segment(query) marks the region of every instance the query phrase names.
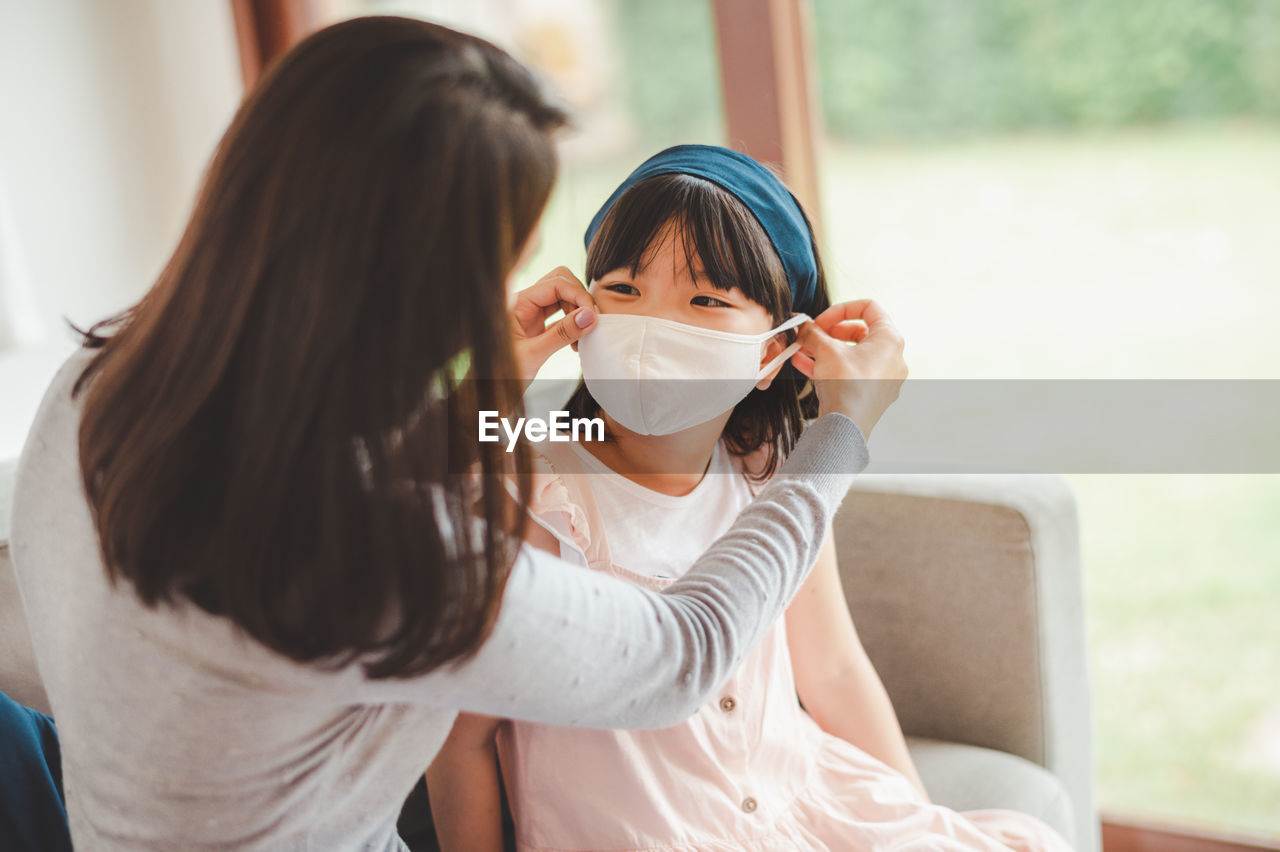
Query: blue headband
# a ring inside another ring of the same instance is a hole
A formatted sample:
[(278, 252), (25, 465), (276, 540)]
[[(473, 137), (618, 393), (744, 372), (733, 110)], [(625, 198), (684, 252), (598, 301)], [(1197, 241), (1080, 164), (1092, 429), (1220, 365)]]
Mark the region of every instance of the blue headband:
[(777, 177), (757, 161), (743, 154), (723, 147), (702, 145), (679, 145), (664, 150), (641, 164), (612, 194), (593, 218), (586, 232), (584, 242), (588, 246), (610, 209), (625, 192), (643, 180), (662, 174), (688, 174), (715, 183), (741, 200), (762, 226), (782, 262), (791, 290), (793, 311), (808, 312), (817, 291), (817, 263), (808, 227), (798, 203)]

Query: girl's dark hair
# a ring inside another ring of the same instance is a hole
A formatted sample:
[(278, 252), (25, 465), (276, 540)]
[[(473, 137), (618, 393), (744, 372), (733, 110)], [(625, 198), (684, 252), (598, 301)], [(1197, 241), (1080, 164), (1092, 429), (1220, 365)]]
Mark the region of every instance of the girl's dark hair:
[[(183, 598), (238, 625), (256, 640), (295, 660), (336, 666), (359, 660), (370, 677), (413, 676), (475, 651), (493, 627), (526, 513), (528, 458), (476, 440), (477, 409), (520, 411), (520, 388), (513, 382), (460, 382), (468, 366), (478, 376), (516, 377), (505, 302), (505, 282), (545, 206), (557, 169), (551, 132), (565, 121), (520, 64), (485, 41), (418, 20), (374, 16), (341, 23), (312, 35), (280, 60), (246, 99), (216, 150), (182, 240), (152, 290), (130, 311), (90, 328), (84, 346), (98, 349), (75, 386), (84, 399), (79, 439), (83, 481), (112, 583), (124, 578), (148, 606)], [(516, 507), (502, 485), (513, 475), (519, 484)]]
[[(830, 306), (830, 297), (816, 243), (817, 289), (811, 303), (794, 308), (783, 264), (760, 222), (736, 196), (711, 181), (685, 174), (663, 174), (639, 182), (620, 197), (606, 215), (588, 248), (586, 274), (589, 281), (598, 280), (614, 269), (627, 269), (635, 276), (651, 261), (669, 224), (682, 241), (691, 275), (700, 267), (714, 288), (726, 290), (736, 287), (770, 313), (775, 325), (783, 323), (797, 309), (815, 316)], [(723, 433), (728, 449), (740, 458), (762, 449), (762, 464), (750, 473), (760, 481), (771, 476), (798, 439), (805, 418), (817, 416), (817, 399), (804, 375), (787, 362), (767, 390), (753, 389), (735, 408)], [(600, 409), (583, 382), (578, 386), (566, 407), (574, 417), (595, 417)], [(814, 236), (806, 215), (810, 241)]]

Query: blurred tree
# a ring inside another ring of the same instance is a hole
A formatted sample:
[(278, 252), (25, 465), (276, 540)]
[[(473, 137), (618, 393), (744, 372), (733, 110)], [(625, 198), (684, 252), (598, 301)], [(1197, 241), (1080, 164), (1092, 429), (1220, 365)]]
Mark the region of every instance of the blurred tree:
[(1280, 2), (1273, 0), (960, 0), (814, 0), (819, 78), (827, 123), (832, 135), (848, 137), (921, 137), (1049, 127), (1103, 127), (1142, 123), (1165, 123), (1244, 116), (1280, 119)]
[[(1040, 128), (1097, 127), (1201, 121), (1240, 117), (1280, 120), (1280, 0), (825, 0), (813, 0), (819, 89), (829, 133), (844, 138), (914, 138), (978, 134)], [(623, 63), (627, 98), (638, 130), (646, 139), (716, 138), (723, 130), (710, 3), (685, 0), (609, 0)]]
[(675, 142), (722, 142), (724, 123), (711, 3), (686, 0), (610, 0), (619, 49), (622, 54), (623, 82), (638, 136), (648, 143), (671, 144)]

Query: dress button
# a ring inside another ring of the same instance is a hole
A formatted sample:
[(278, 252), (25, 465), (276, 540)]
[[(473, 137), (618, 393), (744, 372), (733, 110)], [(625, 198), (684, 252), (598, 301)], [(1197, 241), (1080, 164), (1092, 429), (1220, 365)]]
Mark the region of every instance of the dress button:
[(736, 707), (736, 700), (732, 697), (725, 696), (719, 702), (720, 709), (725, 713), (732, 712)]
[(741, 806), (742, 810), (747, 813), (752, 813), (756, 811), (758, 805), (756, 800), (752, 797), (748, 797), (743, 800)]

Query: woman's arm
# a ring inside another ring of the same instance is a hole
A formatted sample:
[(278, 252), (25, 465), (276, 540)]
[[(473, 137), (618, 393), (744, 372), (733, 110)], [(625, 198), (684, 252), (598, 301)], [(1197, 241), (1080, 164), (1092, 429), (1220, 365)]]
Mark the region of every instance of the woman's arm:
[(885, 688), (861, 644), (847, 606), (832, 539), (829, 530), (812, 573), (786, 612), (786, 629), (797, 689), (804, 707), (823, 730), (849, 742), (902, 773), (928, 798), (925, 788), (912, 761), (901, 728)]
[(526, 547), (512, 570), (494, 629), (482, 646), (463, 663), (404, 681), (370, 680), (352, 674), (337, 686), (368, 701), (427, 703), (440, 708), (559, 724), (638, 728), (671, 726), (691, 716), (723, 684), (786, 608), (816, 559), (819, 542), (852, 480), (869, 463), (865, 437), (896, 398), (907, 375), (903, 337), (877, 302), (865, 299), (833, 306), (801, 328), (802, 349), (790, 362), (813, 380), (821, 416), (809, 426), (776, 476), (728, 531), (682, 578), (659, 594), (595, 572), (584, 571), (555, 556)]
[(442, 852), (503, 852), (500, 777), (495, 746), (495, 735), (500, 719), (463, 713), (458, 716), (448, 738), (426, 772), (426, 779), (435, 829)]
[(404, 680), (366, 680), (352, 686), (362, 701), (424, 703), (494, 716), (590, 727), (655, 728), (676, 724), (693, 714), (724, 683), (782, 613), (815, 562), (825, 529), (854, 477), (869, 462), (865, 442), (853, 420), (832, 413), (810, 424), (781, 470), (727, 532), (684, 576), (660, 594), (576, 565), (527, 546), (512, 569), (495, 629), (473, 657), (457, 665), (444, 666), (425, 676)]

